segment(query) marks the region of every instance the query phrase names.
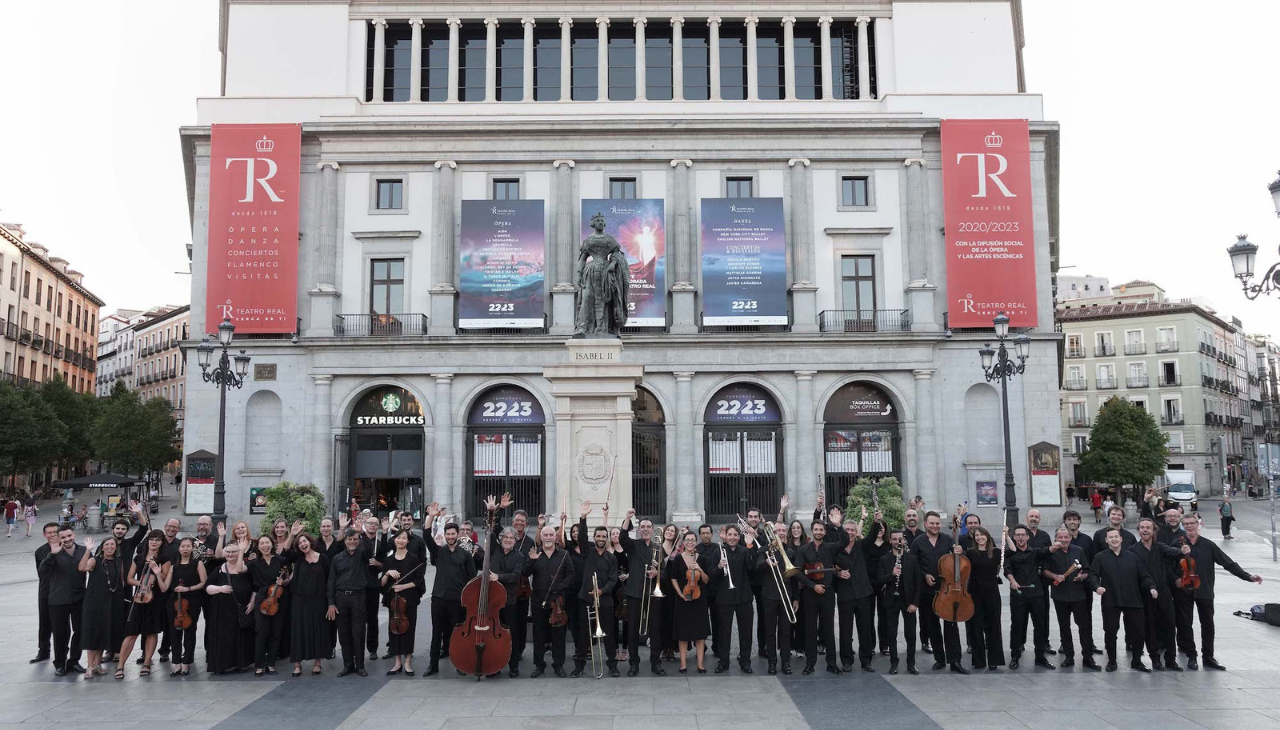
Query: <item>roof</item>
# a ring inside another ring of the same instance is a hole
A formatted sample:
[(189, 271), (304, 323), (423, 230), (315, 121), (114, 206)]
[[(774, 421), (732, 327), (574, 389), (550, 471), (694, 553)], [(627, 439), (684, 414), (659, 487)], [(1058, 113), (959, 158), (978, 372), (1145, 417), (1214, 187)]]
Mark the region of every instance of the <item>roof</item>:
[(80, 283), (74, 280), (71, 276), (55, 267), (50, 260), (35, 252), (33, 246), (45, 251), (49, 250), (40, 244), (28, 243), (22, 238), (23, 230), (19, 224), (0, 224), (0, 232), (24, 253), (34, 261), (43, 266), (47, 271), (63, 281), (67, 285), (101, 308), (105, 303)]
[(141, 331), (186, 313), (190, 310), (190, 304), (182, 305), (135, 324), (130, 328), (136, 331)]
[(1120, 319), (1149, 316), (1158, 316), (1170, 314), (1192, 313), (1211, 321), (1223, 328), (1234, 332), (1238, 329), (1233, 325), (1226, 322), (1199, 306), (1185, 301), (1173, 302), (1148, 302), (1104, 305), (1063, 309), (1056, 312), (1056, 318), (1061, 323)]

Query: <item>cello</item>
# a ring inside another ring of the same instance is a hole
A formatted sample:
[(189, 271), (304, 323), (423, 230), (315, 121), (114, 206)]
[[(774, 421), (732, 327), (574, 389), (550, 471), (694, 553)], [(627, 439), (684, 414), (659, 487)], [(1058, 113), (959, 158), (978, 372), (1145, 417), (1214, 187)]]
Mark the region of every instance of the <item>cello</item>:
[[(934, 598), (933, 610), (940, 619), (951, 622), (964, 622), (972, 618), (975, 610), (973, 600), (967, 589), (972, 565), (966, 555), (951, 552), (938, 559), (938, 574), (941, 584)], [(957, 539), (958, 520), (953, 522), (952, 529), (953, 545), (958, 544)]]
[[(494, 550), (485, 550), (480, 574), (467, 583), (461, 594), (461, 603), (466, 612), (464, 620), (454, 628), (450, 642), (450, 660), (459, 672), (480, 678), (500, 671), (509, 662), (512, 640), (509, 628), (501, 622), (499, 612), (506, 604), (506, 589), (500, 582), (490, 580), (490, 562)], [(489, 510), (487, 528), (491, 534), (494, 528), (495, 511)]]

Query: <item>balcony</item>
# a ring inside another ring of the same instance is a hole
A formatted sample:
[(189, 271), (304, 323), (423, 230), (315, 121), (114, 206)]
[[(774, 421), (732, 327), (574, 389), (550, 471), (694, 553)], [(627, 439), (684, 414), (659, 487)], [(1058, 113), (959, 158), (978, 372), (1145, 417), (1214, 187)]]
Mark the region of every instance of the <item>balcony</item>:
[(1223, 425), (1223, 420), (1221, 416), (1212, 412), (1205, 412), (1205, 425), (1210, 426), (1219, 426)]
[(1118, 389), (1118, 379), (1114, 377), (1100, 377), (1097, 378), (1096, 387), (1099, 390), (1114, 389)]
[(1105, 357), (1114, 356), (1115, 354), (1114, 344), (1110, 343), (1104, 343), (1106, 344), (1096, 345), (1094, 349), (1094, 357)]
[(55, 351), (55, 344), (54, 340), (50, 339), (45, 340), (43, 351), (44, 350), (45, 354), (53, 355)]
[(1146, 388), (1150, 386), (1150, 380), (1148, 375), (1139, 375), (1137, 376), (1128, 376), (1126, 379), (1126, 388)]
[(1068, 426), (1071, 428), (1089, 428), (1091, 425), (1091, 417), (1072, 414), (1068, 416)]
[(1156, 353), (1167, 353), (1178, 352), (1179, 349), (1177, 341), (1158, 341), (1156, 344)]
[(1180, 413), (1166, 413), (1161, 415), (1160, 420), (1161, 426), (1181, 426), (1185, 425), (1184, 415)]
[(71, 364), (77, 367), (81, 367), (83, 364), (83, 357), (81, 353), (77, 352), (72, 354)]
[(1082, 347), (1077, 347), (1067, 346), (1065, 357), (1068, 359), (1083, 359), (1086, 355), (1086, 350)]
[(424, 314), (350, 314), (346, 315), (334, 315), (334, 334), (338, 337), (379, 337), (424, 336), (427, 331), (429, 318)]
[(1200, 342), (1198, 345), (1198, 351), (1203, 354), (1210, 355), (1214, 354), (1211, 347), (1204, 342)]
[(1146, 354), (1147, 350), (1145, 342), (1138, 343), (1126, 343), (1124, 349), (1125, 355), (1141, 355)]
[(0, 320), (0, 329), (3, 329), (3, 335), (6, 339), (13, 340), (17, 340), (19, 336), (19, 329), (17, 324), (13, 322), (7, 322), (4, 320)]
[(96, 372), (96, 361), (90, 358), (85, 360), (84, 367), (87, 370), (91, 372)]
[(54, 356), (57, 358), (62, 359), (64, 355), (65, 351), (63, 344), (58, 344), (55, 348)]
[(31, 330), (21, 327), (18, 340), (20, 344), (29, 345), (32, 341), (32, 334)]
[(826, 333), (862, 333), (910, 331), (911, 325), (910, 310), (824, 310), (819, 315), (820, 331)]
[(1159, 386), (1164, 387), (1180, 386), (1180, 375), (1174, 374), (1173, 376), (1161, 375), (1158, 382)]
[(45, 339), (42, 335), (37, 333), (32, 335), (31, 341), (30, 343), (33, 348), (38, 349), (42, 349), (44, 345)]
[(1064, 390), (1073, 391), (1081, 391), (1087, 389), (1087, 378), (1068, 378), (1063, 383)]
[(177, 368), (170, 368), (168, 372), (168, 378), (173, 379), (177, 377)]

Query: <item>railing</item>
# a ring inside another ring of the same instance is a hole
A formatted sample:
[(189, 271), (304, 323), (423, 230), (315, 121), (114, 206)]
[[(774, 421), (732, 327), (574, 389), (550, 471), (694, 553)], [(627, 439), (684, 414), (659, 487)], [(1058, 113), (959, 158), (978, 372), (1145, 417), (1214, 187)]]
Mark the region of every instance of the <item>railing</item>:
[(72, 359), (74, 351), (68, 347), (64, 347), (64, 351), (62, 356), (63, 360), (69, 363)]
[(83, 365), (83, 357), (81, 353), (77, 352), (73, 354), (71, 362), (73, 365), (79, 367)]
[(1073, 347), (1067, 346), (1065, 357), (1068, 359), (1080, 359), (1086, 357), (1086, 350), (1082, 347)]
[(1140, 343), (1126, 343), (1124, 349), (1125, 355), (1137, 355), (1146, 354), (1147, 350), (1145, 342)]
[(1068, 415), (1068, 426), (1072, 428), (1089, 427), (1091, 426), (1091, 421), (1090, 417), (1086, 416)]
[(819, 315), (820, 332), (852, 333), (873, 332), (909, 331), (911, 327), (910, 310), (824, 310)]
[(1180, 413), (1167, 413), (1161, 415), (1160, 422), (1162, 426), (1181, 426), (1185, 424), (1184, 416)]
[(175, 368), (170, 368), (168, 372), (169, 372), (169, 378), (172, 379), (177, 377), (177, 369)]
[(36, 349), (42, 349), (44, 345), (45, 339), (42, 335), (38, 334), (33, 334), (31, 340), (31, 346)]
[(1114, 344), (1108, 343), (1101, 345), (1096, 345), (1094, 349), (1094, 357), (1102, 357), (1115, 356)]
[(1164, 375), (1159, 376), (1159, 385), (1163, 387), (1170, 386), (1180, 386), (1180, 375), (1175, 375), (1171, 378)]
[(1212, 412), (1205, 412), (1205, 425), (1214, 426), (1222, 426), (1222, 417)]
[(30, 344), (32, 340), (32, 334), (31, 330), (25, 328), (21, 328), (19, 335), (19, 342), (22, 344)]
[(334, 332), (336, 337), (374, 337), (423, 336), (427, 331), (429, 318), (423, 314), (349, 314), (334, 316)]
[(55, 357), (60, 359), (64, 357), (63, 356), (65, 351), (63, 344), (58, 344), (55, 349), (55, 354), (54, 352)]
[(55, 344), (54, 340), (50, 339), (46, 339), (44, 345), (44, 350), (45, 354), (53, 355), (55, 349)]
[(91, 372), (96, 372), (96, 361), (91, 358), (87, 358), (84, 365), (85, 369)]
[(1204, 342), (1200, 342), (1198, 345), (1198, 350), (1200, 353), (1208, 355), (1211, 354), (1211, 347)]
[(1064, 390), (1075, 391), (1087, 390), (1087, 378), (1069, 378), (1064, 381)]
[(1138, 376), (1128, 376), (1126, 379), (1126, 384), (1127, 388), (1144, 388), (1149, 387), (1150, 383), (1149, 375), (1140, 375)]
[(1177, 341), (1158, 341), (1156, 344), (1156, 353), (1168, 353), (1177, 352), (1179, 348)]
[(1118, 379), (1114, 377), (1098, 377), (1096, 383), (1096, 388), (1100, 390), (1107, 389), (1118, 389)]
[(19, 328), (17, 324), (11, 321), (4, 324), (4, 337), (10, 340), (17, 340), (19, 336)]

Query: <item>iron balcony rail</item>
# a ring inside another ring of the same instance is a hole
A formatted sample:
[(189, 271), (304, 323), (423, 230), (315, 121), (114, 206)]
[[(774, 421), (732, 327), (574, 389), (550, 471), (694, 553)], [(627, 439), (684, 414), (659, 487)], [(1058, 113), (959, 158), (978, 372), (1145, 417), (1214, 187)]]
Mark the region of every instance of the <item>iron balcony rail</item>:
[(909, 331), (911, 327), (911, 319), (910, 310), (824, 310), (819, 315), (820, 332), (847, 333)]
[(1145, 341), (1140, 343), (1126, 343), (1124, 349), (1125, 355), (1137, 355), (1146, 354), (1147, 348)]
[(1118, 378), (1112, 377), (1105, 378), (1100, 376), (1097, 380), (1096, 386), (1098, 390), (1107, 389), (1118, 389)]
[(334, 332), (336, 337), (379, 337), (424, 336), (428, 328), (428, 315), (410, 313), (408, 314), (356, 314), (334, 315)]
[(1086, 350), (1082, 347), (1071, 347), (1069, 346), (1066, 351), (1066, 358), (1071, 359), (1080, 359), (1086, 357)]
[(1069, 378), (1064, 381), (1064, 389), (1071, 391), (1087, 390), (1087, 378)]
[(1141, 375), (1139, 376), (1128, 376), (1126, 379), (1126, 384), (1127, 388), (1144, 388), (1149, 387), (1150, 383), (1149, 375)]
[(1082, 427), (1087, 428), (1091, 426), (1091, 418), (1087, 416), (1078, 416), (1072, 415), (1068, 417), (1068, 426), (1074, 428), (1078, 428)]
[(1156, 353), (1166, 353), (1177, 352), (1179, 348), (1177, 341), (1158, 341), (1156, 345)]
[(1159, 385), (1163, 387), (1166, 386), (1180, 386), (1180, 378), (1177, 374), (1171, 378), (1163, 375), (1159, 379)]
[(1105, 357), (1114, 356), (1115, 352), (1114, 345), (1109, 343), (1107, 344), (1099, 345), (1095, 346), (1094, 351), (1095, 357)]
[(1185, 425), (1184, 416), (1180, 413), (1170, 413), (1161, 415), (1161, 426), (1180, 426)]

